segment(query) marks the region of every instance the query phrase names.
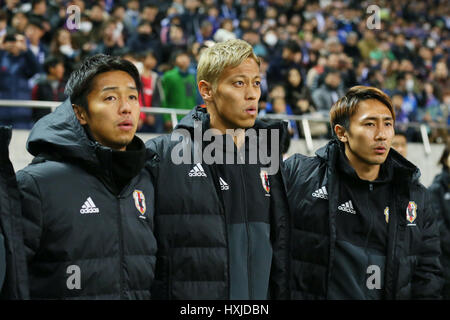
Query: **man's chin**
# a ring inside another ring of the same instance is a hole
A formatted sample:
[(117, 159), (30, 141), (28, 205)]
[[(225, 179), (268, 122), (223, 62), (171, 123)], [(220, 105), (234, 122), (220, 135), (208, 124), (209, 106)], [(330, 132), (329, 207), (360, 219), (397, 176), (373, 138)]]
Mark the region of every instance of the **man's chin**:
[(133, 135), (133, 138), (129, 139), (129, 138), (116, 141), (115, 142), (110, 144), (110, 148), (114, 150), (123, 151), (125, 151), (130, 143), (133, 141), (134, 137)]
[(239, 125), (238, 129), (239, 128), (246, 129), (252, 128), (254, 125), (256, 120), (256, 116), (254, 119), (246, 120), (247, 121), (243, 121), (237, 125)]
[(373, 157), (375, 158), (367, 159), (367, 163), (370, 164), (375, 165), (379, 165), (383, 164), (386, 160), (387, 157)]

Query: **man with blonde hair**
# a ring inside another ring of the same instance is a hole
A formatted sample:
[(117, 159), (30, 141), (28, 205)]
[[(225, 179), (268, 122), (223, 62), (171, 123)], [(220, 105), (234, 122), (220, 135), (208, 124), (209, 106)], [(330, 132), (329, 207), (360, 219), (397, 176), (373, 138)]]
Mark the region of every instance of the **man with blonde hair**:
[(293, 217), (292, 244), (292, 298), (297, 299), (400, 299), (439, 298), (443, 282), (439, 260), (440, 248), (438, 224), (425, 188), (419, 182), (420, 170), (391, 148), (394, 131), (395, 114), (389, 97), (376, 87), (357, 86), (352, 88), (334, 104), (330, 112), (330, 121), (335, 136), (326, 146), (318, 150), (314, 158), (297, 154), (286, 160), (284, 173), (290, 212)]
[(287, 207), (281, 185), (281, 176), (277, 168), (271, 172), (262, 166), (269, 163), (260, 157), (267, 150), (271, 163), (279, 163), (281, 158), (279, 146), (281, 135), (287, 129), (282, 122), (266, 123), (256, 119), (260, 94), (260, 79), (259, 60), (248, 43), (241, 40), (229, 40), (206, 49), (199, 60), (197, 80), (199, 91), (205, 103), (205, 107), (198, 106), (184, 117), (171, 135), (161, 136), (146, 143), (147, 147), (157, 154), (156, 164), (148, 167), (156, 182), (155, 225), (158, 244), (158, 251), (153, 298), (172, 299), (287, 299), (288, 261)]

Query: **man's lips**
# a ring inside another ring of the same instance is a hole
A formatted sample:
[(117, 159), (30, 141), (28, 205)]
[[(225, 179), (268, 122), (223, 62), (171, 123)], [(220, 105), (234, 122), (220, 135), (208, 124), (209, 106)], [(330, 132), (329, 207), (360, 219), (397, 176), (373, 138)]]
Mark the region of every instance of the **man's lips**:
[(374, 148), (375, 152), (375, 153), (380, 154), (384, 154), (386, 152), (387, 148), (383, 146), (378, 146), (380, 147), (376, 147)]
[(121, 122), (118, 125), (118, 127), (122, 130), (129, 130), (133, 129), (133, 122), (130, 120), (125, 120)]
[(257, 108), (255, 107), (249, 107), (245, 109), (245, 112), (251, 115), (256, 115), (257, 113)]

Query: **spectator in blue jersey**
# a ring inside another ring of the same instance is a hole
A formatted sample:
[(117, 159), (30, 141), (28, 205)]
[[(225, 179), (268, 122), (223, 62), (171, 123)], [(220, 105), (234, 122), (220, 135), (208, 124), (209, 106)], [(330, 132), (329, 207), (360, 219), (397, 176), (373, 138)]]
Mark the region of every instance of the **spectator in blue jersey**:
[(141, 20), (137, 28), (137, 33), (134, 33), (129, 36), (127, 42), (127, 46), (132, 52), (139, 53), (143, 53), (149, 50), (151, 50), (157, 54), (157, 58), (160, 58), (161, 43), (157, 34), (153, 30), (152, 26), (150, 22), (146, 20)]
[[(31, 50), (27, 47), (24, 35), (14, 33), (6, 35), (0, 49), (0, 99), (29, 100), (31, 97), (31, 89), (29, 88), (28, 81), (33, 75), (39, 71), (39, 65)], [(31, 109), (19, 107), (18, 108), (0, 107), (0, 124), (7, 125), (12, 125), (14, 128), (27, 129), (31, 128)]]
[(48, 54), (49, 49), (41, 40), (44, 34), (45, 34), (45, 30), (42, 25), (42, 21), (36, 18), (34, 18), (29, 20), (29, 22), (25, 30), (25, 34), (28, 47), (33, 53), (41, 67), (41, 72), (43, 71), (42, 67), (45, 60)]

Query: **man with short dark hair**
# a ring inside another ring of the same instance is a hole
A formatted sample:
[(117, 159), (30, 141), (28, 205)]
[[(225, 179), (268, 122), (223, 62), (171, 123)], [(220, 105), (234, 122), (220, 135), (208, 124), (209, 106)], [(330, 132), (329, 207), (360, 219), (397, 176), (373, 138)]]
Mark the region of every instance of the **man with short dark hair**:
[[(66, 98), (64, 91), (66, 83), (64, 80), (65, 67), (64, 69), (64, 60), (57, 56), (49, 56), (44, 63), (44, 69), (46, 76), (39, 79), (33, 88), (32, 93), (32, 100), (51, 101), (62, 101)], [(33, 122), (37, 122), (41, 118), (51, 112), (51, 108), (34, 108), (32, 112), (32, 118)]]
[(407, 143), (408, 143), (406, 135), (404, 133), (398, 132), (400, 133), (395, 133), (392, 143), (392, 148), (393, 148), (404, 157), (406, 158), (407, 156)]
[[(197, 93), (195, 75), (188, 71), (191, 61), (191, 59), (188, 53), (184, 51), (177, 51), (173, 53), (172, 57), (174, 68), (165, 72), (163, 75), (161, 80), (165, 98), (162, 103), (162, 106), (168, 108), (193, 108), (196, 104)], [(164, 115), (165, 128), (169, 131), (172, 129), (172, 123), (170, 119), (170, 115)], [(181, 120), (182, 116), (177, 119)]]
[(352, 88), (332, 106), (330, 117), (334, 137), (326, 146), (318, 150), (315, 157), (308, 157), (298, 154), (291, 157), (285, 163), (284, 174), (290, 211), (293, 218), (292, 245), (292, 298), (297, 299), (400, 299), (440, 298), (443, 281), (440, 262), (439, 231), (435, 213), (431, 210), (429, 197), (425, 189), (419, 182), (420, 170), (391, 148), (394, 131), (395, 114), (389, 97), (381, 91), (373, 87), (357, 86)]
[[(38, 72), (40, 67), (38, 62), (32, 52), (27, 46), (24, 35), (17, 33), (6, 34), (3, 40), (2, 47), (0, 50), (0, 99), (29, 100), (31, 96), (31, 91), (28, 85), (28, 80)], [(0, 107), (0, 125), (11, 125), (17, 129), (30, 129), (32, 124), (31, 121), (31, 109), (23, 107), (9, 108), (11, 107)]]
[(134, 65), (128, 61), (100, 54), (86, 59), (79, 68), (71, 74), (66, 87), (66, 93), (69, 98), (52, 113), (44, 117), (33, 127), (27, 142), (27, 149), (35, 158), (31, 164), (17, 173), (23, 208), (24, 236), (29, 277), (30, 297), (34, 299), (149, 299), (155, 264), (156, 243), (153, 232), (154, 191), (152, 181), (144, 166), (146, 157), (153, 155), (146, 150), (144, 144), (135, 134), (140, 113), (139, 96), (141, 85), (139, 74)]
[(324, 113), (328, 113), (330, 109), (329, 109), (344, 93), (342, 79), (341, 75), (339, 71), (335, 69), (330, 69), (326, 74), (324, 78), (324, 83), (320, 85), (317, 89), (313, 90), (311, 96), (314, 103), (318, 110)]

